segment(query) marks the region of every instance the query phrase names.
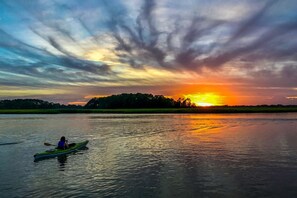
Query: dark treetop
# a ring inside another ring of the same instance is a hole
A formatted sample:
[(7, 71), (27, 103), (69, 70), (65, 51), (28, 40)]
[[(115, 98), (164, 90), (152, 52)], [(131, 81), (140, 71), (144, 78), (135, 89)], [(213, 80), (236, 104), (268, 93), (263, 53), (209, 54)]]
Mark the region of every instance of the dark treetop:
[(146, 94), (138, 93), (134, 94), (130, 93), (129, 94), (125, 93), (122, 94), (109, 96), (105, 97), (95, 98), (91, 99), (85, 106), (85, 108), (98, 108), (102, 109), (119, 108), (167, 108), (192, 107), (193, 105), (190, 99), (181, 99), (175, 100), (171, 98), (164, 97), (163, 95), (158, 95)]
[(72, 108), (79, 108), (79, 106), (73, 105), (62, 105), (58, 103), (55, 103), (41, 100), (37, 99), (16, 99), (12, 100), (1, 100), (0, 103), (0, 109), (53, 109)]

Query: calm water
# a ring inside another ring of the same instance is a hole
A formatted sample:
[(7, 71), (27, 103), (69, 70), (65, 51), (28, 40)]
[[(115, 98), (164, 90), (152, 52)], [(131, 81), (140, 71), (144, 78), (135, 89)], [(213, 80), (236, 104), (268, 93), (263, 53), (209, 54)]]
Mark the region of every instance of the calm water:
[[(290, 114), (268, 114), (186, 115), (171, 114), (163, 115), (77, 114), (43, 115), (0, 115), (0, 144), (12, 142), (21, 142), (17, 144), (0, 145), (0, 197), (83, 197), (232, 197), (297, 197), (297, 113)], [(90, 140), (89, 149), (61, 158), (56, 158), (33, 162), (33, 154), (51, 148), (43, 145), (44, 142), (56, 143), (62, 134), (67, 136), (70, 142), (78, 142), (86, 139)]]

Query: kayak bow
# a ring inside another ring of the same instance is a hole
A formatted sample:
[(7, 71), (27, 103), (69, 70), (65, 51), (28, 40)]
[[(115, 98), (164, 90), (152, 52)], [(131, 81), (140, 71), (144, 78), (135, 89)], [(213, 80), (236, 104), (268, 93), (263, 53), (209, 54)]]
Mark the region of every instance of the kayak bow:
[(73, 146), (67, 149), (53, 149), (45, 151), (46, 152), (36, 153), (34, 156), (34, 161), (42, 159), (51, 158), (57, 157), (58, 156), (67, 154), (75, 152), (81, 149), (85, 148), (89, 141), (87, 139), (86, 141), (78, 143), (77, 143)]

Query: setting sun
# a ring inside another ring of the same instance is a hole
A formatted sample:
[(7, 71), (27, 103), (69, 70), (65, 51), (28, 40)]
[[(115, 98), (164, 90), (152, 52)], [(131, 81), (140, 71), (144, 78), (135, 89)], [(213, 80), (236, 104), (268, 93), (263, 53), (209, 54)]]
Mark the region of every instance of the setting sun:
[(185, 95), (186, 98), (190, 98), (192, 102), (196, 104), (198, 106), (215, 106), (222, 105), (222, 96), (216, 95), (218, 94), (210, 93), (200, 93), (196, 94), (191, 94)]

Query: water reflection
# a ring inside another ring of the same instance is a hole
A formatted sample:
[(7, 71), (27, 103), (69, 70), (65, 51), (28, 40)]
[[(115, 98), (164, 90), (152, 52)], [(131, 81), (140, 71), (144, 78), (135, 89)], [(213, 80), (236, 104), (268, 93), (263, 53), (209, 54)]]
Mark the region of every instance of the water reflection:
[(0, 143), (0, 146), (11, 145), (15, 144), (19, 144), (23, 142), (6, 142), (4, 143)]
[(58, 155), (57, 160), (59, 164), (59, 168), (61, 168), (58, 170), (63, 171), (65, 170), (65, 168), (67, 161), (67, 155), (66, 154), (64, 155), (59, 156)]
[[(62, 194), (67, 197), (216, 197), (296, 197), (297, 179), (297, 114), (290, 114), (208, 115), (172, 115), (57, 115), (57, 117), (49, 115), (47, 119), (23, 119), (19, 117), (0, 123), (2, 129), (1, 133), (8, 135), (12, 133), (27, 140), (26, 144), (3, 147), (4, 152), (0, 152), (0, 159), (3, 159), (0, 171), (0, 192), (9, 192), (7, 197), (16, 197), (20, 194), (29, 197), (34, 195), (52, 197)], [(31, 154), (44, 149), (38, 141), (45, 139), (53, 141), (60, 135), (59, 131), (62, 131), (75, 142), (86, 139), (90, 140), (89, 151), (78, 152), (52, 160), (46, 160), (36, 166), (32, 166)]]
[[(138, 121), (137, 117), (133, 122), (123, 123), (120, 128), (113, 124), (114, 129), (110, 129), (110, 137), (104, 140), (104, 149), (97, 150), (93, 163), (88, 164), (88, 172), (98, 173), (92, 178), (96, 181), (104, 181), (108, 187), (114, 186), (113, 189), (125, 189), (125, 191), (100, 191), (116, 197), (127, 196), (135, 197), (139, 196), (184, 197), (209, 196), (230, 196), (234, 197), (251, 196), (265, 196), (272, 192), (279, 193), (282, 191), (274, 191), (279, 184), (283, 189), (287, 189), (286, 195), (294, 195), (292, 188), (297, 185), (291, 183), (283, 184), (283, 179), (287, 177), (297, 182), (297, 171), (290, 171), (296, 168), (296, 144), (289, 145), (289, 138), (297, 139), (294, 129), (297, 123), (295, 118), (281, 118), (277, 123), (275, 118), (266, 117), (266, 115), (222, 116), (180, 115), (164, 117), (160, 116), (158, 121), (152, 117), (144, 119), (149, 123), (134, 124)], [(282, 178), (282, 182), (274, 180), (274, 178)], [(290, 167), (290, 169), (282, 169)]]

